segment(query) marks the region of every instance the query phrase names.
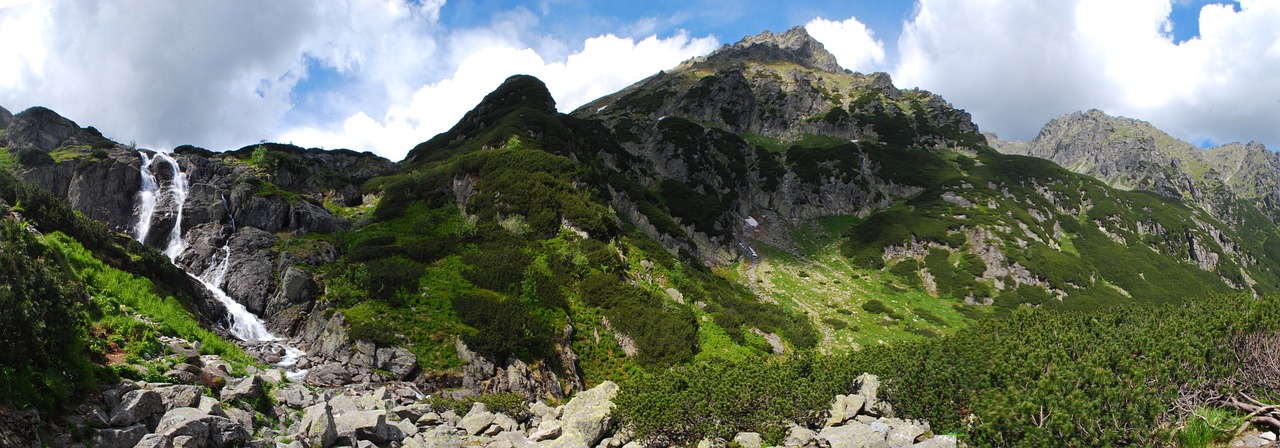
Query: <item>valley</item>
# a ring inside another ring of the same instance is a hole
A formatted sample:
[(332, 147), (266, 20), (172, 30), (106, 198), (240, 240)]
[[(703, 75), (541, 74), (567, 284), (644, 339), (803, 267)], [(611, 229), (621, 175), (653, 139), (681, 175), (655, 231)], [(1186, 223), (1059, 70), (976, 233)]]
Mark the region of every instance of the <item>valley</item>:
[(1252, 356), (1274, 343), (1280, 314), (1280, 227), (1275, 224), (1276, 155), (1254, 144), (1199, 150), (1138, 121), (1087, 111), (1054, 120), (1031, 142), (1005, 142), (981, 132), (968, 113), (929, 91), (896, 88), (888, 75), (847, 72), (801, 27), (777, 34), (766, 32), (691, 60), (563, 114), (543, 81), (525, 74), (508, 77), (449, 130), (420, 143), (398, 162), (370, 154), (265, 142), (223, 151), (185, 145), (160, 153), (121, 144), (42, 107), (0, 116), (0, 208), (7, 252), (3, 298), (61, 320), (66, 339), (45, 347), (42, 319), (15, 318), (5, 325), (37, 329), (11, 342), (32, 349), (4, 362), (4, 404), (31, 411), (4, 421), (36, 418), (50, 444), (178, 446), (178, 436), (193, 446), (649, 446), (718, 443), (818, 446), (1093, 445), (1184, 443), (1201, 413), (1214, 411), (1238, 427), (1274, 397), (1273, 367)]

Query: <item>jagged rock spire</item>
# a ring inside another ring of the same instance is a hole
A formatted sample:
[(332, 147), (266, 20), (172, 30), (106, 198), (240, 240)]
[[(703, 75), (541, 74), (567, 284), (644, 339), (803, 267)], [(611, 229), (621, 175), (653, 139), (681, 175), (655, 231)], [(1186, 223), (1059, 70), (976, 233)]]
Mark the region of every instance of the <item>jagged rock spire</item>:
[(816, 69), (831, 72), (839, 72), (843, 71), (836, 61), (835, 57), (830, 53), (800, 25), (778, 35), (767, 30), (757, 35), (749, 36), (734, 44), (724, 46), (707, 57), (708, 63), (729, 63), (749, 60), (760, 62), (789, 62)]

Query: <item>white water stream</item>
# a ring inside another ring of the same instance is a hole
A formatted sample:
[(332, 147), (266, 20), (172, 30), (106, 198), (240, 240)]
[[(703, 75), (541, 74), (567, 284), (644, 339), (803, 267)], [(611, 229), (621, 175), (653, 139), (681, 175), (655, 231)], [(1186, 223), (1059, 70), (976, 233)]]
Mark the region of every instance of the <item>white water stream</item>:
[[(171, 204), (172, 209), (163, 212), (174, 214), (174, 224), (165, 241), (164, 253), (176, 265), (185, 270), (176, 260), (187, 247), (181, 233), (183, 206), (189, 193), (188, 176), (170, 155), (159, 152), (138, 151), (142, 161), (141, 169), (142, 187), (138, 195), (138, 221), (134, 230), (134, 238), (145, 244), (148, 235), (152, 229), (152, 222), (160, 204)], [(202, 275), (188, 274), (199, 280), (227, 310), (230, 322), (227, 330), (233, 335), (247, 342), (275, 342), (285, 349), (284, 357), (274, 366), (285, 368), (293, 367), (305, 352), (282, 342), (283, 338), (273, 335), (259, 318), (229, 296), (222, 287), (230, 267), (231, 247), (225, 243), (212, 257), (209, 269)], [(173, 174), (171, 179), (157, 179), (152, 168), (157, 159), (168, 165)], [(306, 370), (292, 370), (287, 375), (292, 379), (297, 380), (306, 375)], [(234, 232), (235, 225), (233, 217), (231, 223)]]

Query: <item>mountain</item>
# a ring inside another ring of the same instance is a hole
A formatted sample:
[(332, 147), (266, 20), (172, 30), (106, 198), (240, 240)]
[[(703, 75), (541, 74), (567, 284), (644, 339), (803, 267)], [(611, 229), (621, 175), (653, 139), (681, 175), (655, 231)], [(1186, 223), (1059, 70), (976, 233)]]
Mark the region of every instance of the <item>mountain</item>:
[[(159, 266), (167, 258), (191, 275), (175, 293), (187, 309), (265, 362), (278, 362), (294, 349), (306, 352), (291, 368), (313, 387), (359, 388), (361, 383), (405, 382), (442, 397), (511, 392), (521, 400), (563, 400), (576, 391), (613, 381), (644, 381), (729, 365), (756, 364), (799, 376), (834, 370), (825, 355), (860, 351), (883, 360), (854, 363), (884, 376), (918, 364), (939, 380), (987, 381), (979, 341), (1011, 354), (1047, 339), (1036, 334), (1017, 344), (998, 337), (1040, 326), (1017, 323), (1038, 318), (1085, 340), (1112, 327), (1079, 328), (1086, 316), (1136, 316), (1134, 305), (1175, 307), (1232, 292), (1255, 298), (1280, 291), (1280, 229), (1264, 214), (1269, 176), (1253, 167), (1267, 156), (1244, 147), (1207, 162), (1153, 130), (1112, 130), (1102, 116), (1059, 125), (1026, 145), (987, 140), (967, 113), (928, 91), (898, 89), (887, 75), (848, 72), (801, 28), (749, 37), (561, 115), (542, 81), (522, 74), (508, 78), (449, 130), (415, 146), (401, 163), (370, 154), (265, 143), (219, 152), (184, 145), (167, 154), (124, 146), (41, 107), (0, 116), (0, 167), (14, 172), (22, 195), (3, 199), (17, 209), (34, 207), (32, 197), (78, 210), (83, 222), (101, 222), (93, 254), (126, 269), (135, 257)], [(978, 399), (922, 386), (912, 402), (894, 404), (959, 429), (960, 419), (929, 401), (946, 395), (951, 410)], [(813, 420), (831, 396), (869, 380), (841, 371), (823, 379), (822, 396), (801, 395), (792, 422)], [(998, 153), (992, 146), (1034, 154), (1064, 147), (1078, 173), (1042, 159)], [(709, 383), (677, 378), (666, 391), (689, 391)], [(1108, 336), (1106, 345), (1127, 358), (1132, 341)], [(1000, 393), (991, 392), (987, 417), (1006, 414)], [(691, 443), (712, 430), (697, 429), (668, 438)], [(259, 318), (266, 333), (243, 333), (237, 325)], [(783, 429), (775, 417), (764, 424), (780, 442)], [(965, 367), (947, 375), (935, 370), (952, 361)], [(1164, 164), (1213, 175), (1196, 179)], [(1056, 313), (1059, 309), (1105, 311), (1096, 315)], [(1116, 322), (1114, 328), (1175, 328)], [(920, 384), (925, 376), (900, 376), (901, 384)], [(1092, 444), (1133, 443), (1099, 436)], [(916, 350), (936, 361), (913, 363)]]
[(1099, 110), (1090, 110), (1061, 116), (1047, 124), (1033, 141), (1026, 142), (997, 142), (994, 146), (1002, 152), (1045, 158), (1074, 171), (1095, 176), (1118, 188), (1147, 190), (1194, 204), (1227, 221), (1239, 213), (1235, 204), (1239, 199), (1248, 202), (1274, 221), (1280, 214), (1277, 203), (1280, 198), (1280, 187), (1276, 180), (1280, 173), (1280, 156), (1255, 141), (1247, 144), (1233, 143), (1202, 150), (1189, 143), (1174, 138), (1144, 121), (1110, 116)]

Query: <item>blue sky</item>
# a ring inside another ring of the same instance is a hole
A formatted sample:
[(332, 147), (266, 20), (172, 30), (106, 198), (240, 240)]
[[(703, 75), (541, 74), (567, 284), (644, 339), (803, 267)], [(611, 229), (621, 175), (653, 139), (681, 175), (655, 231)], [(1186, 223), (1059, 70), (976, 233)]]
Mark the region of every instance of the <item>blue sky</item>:
[(14, 112), (41, 104), (119, 140), (162, 149), (189, 143), (221, 151), (267, 139), (328, 148), (371, 150), (397, 161), (415, 144), (445, 130), (507, 76), (525, 72), (545, 80), (563, 112), (748, 35), (804, 26), (850, 70), (888, 72), (899, 87), (929, 89), (972, 113), (978, 126), (1009, 139), (1032, 139), (1044, 123), (1059, 115), (1090, 108), (1149, 121), (1179, 138), (1199, 144), (1254, 140), (1280, 148), (1280, 82), (1280, 2), (1269, 0), (1060, 0), (770, 1), (652, 0), (641, 2), (569, 0), (516, 1), (396, 0), (271, 1), (237, 0), (183, 4), (161, 0), (0, 0), (0, 104)]

